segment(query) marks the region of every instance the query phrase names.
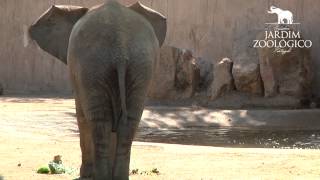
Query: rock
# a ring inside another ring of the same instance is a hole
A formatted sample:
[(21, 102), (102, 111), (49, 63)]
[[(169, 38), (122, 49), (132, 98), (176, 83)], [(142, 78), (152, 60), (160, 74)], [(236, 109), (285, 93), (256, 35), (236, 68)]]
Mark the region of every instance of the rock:
[[(310, 53), (309, 49), (305, 48), (288, 48), (284, 49), (280, 52), (278, 51), (282, 49), (268, 48), (259, 48), (258, 52), (259, 52), (260, 71), (265, 91), (265, 96), (272, 97), (278, 95), (287, 95), (295, 97), (299, 99), (305, 98), (309, 98), (311, 95), (311, 76), (310, 57)], [(276, 26), (270, 26), (271, 30), (278, 30)], [(290, 29), (288, 30), (282, 30), (285, 31), (293, 31)], [(298, 38), (296, 39), (289, 39), (291, 40), (299, 40)], [(262, 35), (259, 35), (260, 40)], [(279, 41), (282, 39), (276, 39)], [(288, 39), (284, 40), (288, 41)]]
[(199, 89), (200, 90), (205, 90), (210, 87), (211, 84), (213, 80), (213, 67), (212, 63), (201, 58), (197, 58), (196, 63), (196, 64), (199, 68), (200, 72)]
[(315, 99), (314, 102), (316, 104), (316, 108), (320, 108), (320, 98), (319, 97)]
[(237, 91), (250, 93), (253, 94), (262, 95), (263, 93), (262, 83), (260, 73), (260, 68), (259, 64), (254, 61), (258, 60), (253, 59), (246, 54), (242, 54), (242, 55), (237, 56), (237, 61), (234, 62), (233, 66), (232, 73), (234, 80), (235, 86)]
[(313, 100), (313, 101), (316, 105), (316, 108), (320, 108), (320, 98), (318, 97)]
[(310, 108), (313, 109), (317, 108), (317, 104), (315, 102), (311, 102), (310, 104)]
[(155, 63), (152, 80), (151, 84), (149, 88), (148, 96), (152, 99), (163, 99), (170, 98), (172, 94), (167, 94), (174, 91), (175, 79), (176, 59), (178, 58), (177, 49), (172, 47), (164, 46), (163, 46), (160, 53), (160, 57)]
[(156, 62), (155, 66), (152, 80), (150, 88), (149, 87), (148, 97), (152, 99), (163, 100), (168, 100), (185, 99), (189, 98), (193, 96), (198, 86), (200, 77), (200, 71), (195, 62), (197, 60), (193, 56), (191, 51), (168, 46), (162, 46), (160, 53), (160, 58)]
[(299, 100), (300, 106), (300, 108), (310, 108), (312, 102), (309, 100), (311, 99), (303, 98)]
[(4, 91), (4, 89), (1, 83), (0, 84), (0, 96), (3, 95)]
[(232, 56), (233, 62), (233, 66), (232, 73), (234, 80), (236, 90), (240, 92), (244, 92), (252, 94), (261, 95), (263, 94), (262, 79), (261, 81), (260, 71), (259, 58), (256, 50), (253, 46), (253, 40), (258, 32), (256, 30), (242, 36), (234, 41)]
[(221, 96), (226, 94), (228, 92), (232, 91), (234, 88), (234, 86), (232, 74), (232, 69), (233, 63), (229, 58), (225, 58), (221, 60), (221, 61), (214, 65), (213, 76), (214, 77), (213, 82), (210, 89), (210, 99), (213, 100)]
[(188, 94), (192, 95), (198, 86), (200, 74), (200, 70), (199, 69), (196, 65), (196, 58), (194, 58), (191, 51), (189, 50), (181, 49), (183, 50), (180, 50), (176, 65), (176, 71), (175, 86), (177, 91), (183, 91), (188, 97)]

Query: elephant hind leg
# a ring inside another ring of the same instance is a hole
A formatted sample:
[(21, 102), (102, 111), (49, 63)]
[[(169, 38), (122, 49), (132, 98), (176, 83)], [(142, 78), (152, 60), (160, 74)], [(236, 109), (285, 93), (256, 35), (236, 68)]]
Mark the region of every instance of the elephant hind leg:
[(117, 109), (113, 108), (118, 105), (117, 99), (114, 93), (117, 88), (117, 81), (111, 81), (116, 78), (116, 73), (114, 70), (112, 65), (108, 66), (106, 65), (102, 67), (108, 69), (100, 69), (95, 66), (91, 68), (95, 71), (89, 71), (90, 65), (92, 64), (82, 64), (87, 70), (85, 71), (81, 69), (75, 69), (76, 73), (75, 84), (74, 90), (79, 96), (84, 116), (90, 127), (90, 140), (92, 144), (93, 174), (93, 179), (98, 180), (112, 179), (112, 158), (113, 160), (112, 151), (112, 145), (114, 140), (112, 137), (112, 127)]
[(83, 178), (88, 178), (92, 177), (93, 173), (93, 148), (91, 139), (91, 129), (89, 125), (89, 122), (85, 119), (83, 111), (78, 98), (76, 96), (76, 112), (77, 120), (80, 136), (80, 144), (82, 155), (82, 162), (80, 170), (80, 177)]
[(139, 121), (131, 119), (132, 118), (128, 117), (128, 121), (126, 125), (120, 125), (118, 129), (117, 135), (117, 139), (115, 161), (113, 169), (113, 179), (122, 180), (128, 180), (129, 178), (130, 159), (132, 142), (136, 130), (138, 126)]
[(127, 90), (128, 94), (127, 99), (127, 110), (128, 114), (127, 119), (127, 123), (120, 121), (117, 133), (117, 139), (116, 156), (115, 163), (113, 171), (113, 178), (119, 180), (128, 180), (129, 174), (130, 160), (131, 148), (133, 139), (136, 132), (138, 128), (141, 117), (143, 112), (145, 99), (146, 99), (147, 89), (150, 79), (151, 76), (149, 71), (139, 71), (139, 73), (133, 73), (129, 71), (128, 74), (129, 74)]
[(80, 178), (91, 178), (93, 175), (93, 166), (94, 162), (93, 157), (93, 147), (92, 140), (90, 123), (88, 121), (85, 116), (83, 107), (81, 102), (80, 95), (80, 89), (76, 80), (75, 76), (71, 73), (70, 72), (71, 81), (74, 91), (76, 109), (76, 113), (77, 123), (79, 131), (80, 137), (80, 145), (82, 158), (82, 162), (80, 170)]
[(110, 124), (109, 124), (104, 121), (95, 121), (91, 123), (92, 125), (92, 138), (94, 146), (94, 178), (95, 180), (99, 180), (112, 179), (112, 156), (111, 154), (112, 150), (112, 146), (110, 142), (111, 140), (111, 128)]
[(91, 130), (91, 138), (93, 153), (93, 179), (98, 180), (112, 179), (112, 132), (112, 126), (113, 112), (111, 106), (109, 95), (105, 94), (107, 93), (101, 89), (97, 88), (93, 91), (85, 87), (80, 90), (81, 92), (81, 104), (84, 109), (84, 114), (89, 125)]

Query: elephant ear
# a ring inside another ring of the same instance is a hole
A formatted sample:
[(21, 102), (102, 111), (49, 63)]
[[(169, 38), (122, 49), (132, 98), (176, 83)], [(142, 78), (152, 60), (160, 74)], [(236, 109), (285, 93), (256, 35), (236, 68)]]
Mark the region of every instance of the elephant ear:
[(158, 39), (160, 47), (163, 44), (166, 36), (167, 28), (167, 22), (166, 17), (161, 14), (162, 13), (157, 12), (154, 10), (145, 6), (139, 2), (138, 2), (128, 7), (143, 16), (150, 22), (154, 29), (156, 35)]
[(36, 41), (40, 48), (47, 52), (56, 57), (64, 63), (67, 64), (67, 55), (69, 39), (72, 30), (75, 23), (83, 16), (87, 13), (88, 9), (83, 7), (75, 6), (53, 6), (47, 10), (29, 29), (29, 34), (32, 39)]

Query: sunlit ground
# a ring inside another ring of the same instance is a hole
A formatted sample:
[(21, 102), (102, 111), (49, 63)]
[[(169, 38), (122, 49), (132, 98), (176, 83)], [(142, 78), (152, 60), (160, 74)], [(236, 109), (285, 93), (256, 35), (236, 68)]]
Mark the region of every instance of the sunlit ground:
[[(161, 129), (151, 129), (144, 126), (139, 132), (136, 141), (163, 142), (163, 144), (140, 142), (135, 142), (133, 147), (131, 169), (138, 169), (139, 174), (131, 175), (131, 179), (161, 179), (165, 180), (170, 179), (257, 179), (291, 179), (295, 178), (308, 179), (320, 179), (320, 151), (313, 148), (318, 148), (319, 134), (315, 131), (251, 131), (240, 129), (233, 129), (201, 128), (169, 129), (165, 126)], [(79, 168), (81, 160), (77, 129), (74, 114), (74, 100), (68, 99), (0, 98), (0, 173), (6, 179), (18, 180), (31, 179), (39, 180), (48, 179), (70, 179), (78, 177)], [(36, 173), (37, 168), (49, 162), (57, 154), (62, 155), (63, 165), (75, 169), (73, 173), (61, 175), (40, 175)], [(149, 173), (156, 168), (160, 174)], [(279, 148), (295, 148), (293, 149), (277, 149)], [(189, 145), (175, 145), (179, 143)]]

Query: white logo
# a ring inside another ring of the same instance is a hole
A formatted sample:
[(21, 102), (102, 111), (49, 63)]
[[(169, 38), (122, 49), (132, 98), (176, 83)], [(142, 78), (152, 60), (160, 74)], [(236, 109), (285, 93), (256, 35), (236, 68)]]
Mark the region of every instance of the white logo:
[[(283, 10), (274, 6), (271, 6), (269, 11), (266, 11), (270, 14), (277, 14), (278, 18), (278, 20), (277, 24), (290, 24), (294, 24), (293, 22), (293, 15), (291, 11), (287, 10)], [(269, 24), (275, 24), (277, 23), (266, 23)], [(295, 24), (299, 24), (300, 23), (295, 23)]]
[(299, 29), (298, 26), (292, 27), (294, 25), (300, 25), (300, 23), (293, 23), (293, 15), (291, 11), (287, 10), (283, 10), (275, 6), (271, 6), (267, 12), (270, 14), (277, 14), (278, 18), (278, 23), (264, 23), (268, 25), (264, 33), (264, 39), (257, 40), (253, 40), (253, 48), (274, 48), (275, 52), (283, 53), (291, 52), (293, 48), (312, 48), (312, 40), (306, 40), (302, 39), (302, 36), (299, 30), (292, 30), (295, 29)]

